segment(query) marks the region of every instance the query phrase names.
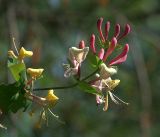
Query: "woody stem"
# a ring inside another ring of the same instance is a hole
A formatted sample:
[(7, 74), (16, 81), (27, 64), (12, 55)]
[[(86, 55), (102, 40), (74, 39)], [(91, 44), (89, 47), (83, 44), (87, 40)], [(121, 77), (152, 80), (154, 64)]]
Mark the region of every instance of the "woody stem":
[(97, 68), (94, 72), (82, 79), (75, 83), (68, 86), (60, 86), (54, 87), (40, 88), (36, 88), (32, 90), (35, 91), (44, 90), (57, 89), (66, 89), (76, 87), (79, 83), (80, 81), (84, 81), (88, 79), (92, 76), (98, 72), (99, 68)]

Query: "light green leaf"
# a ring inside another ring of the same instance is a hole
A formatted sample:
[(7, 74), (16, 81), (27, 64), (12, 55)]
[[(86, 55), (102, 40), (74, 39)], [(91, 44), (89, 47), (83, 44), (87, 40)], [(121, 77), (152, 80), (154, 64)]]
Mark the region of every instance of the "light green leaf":
[(8, 61), (8, 66), (11, 72), (11, 73), (16, 81), (19, 81), (20, 77), (20, 73), (25, 70), (26, 70), (25, 64), (20, 62), (16, 59), (12, 58), (9, 58)]
[(81, 89), (86, 92), (93, 94), (99, 94), (96, 90), (96, 89), (90, 86), (87, 82), (81, 81), (80, 80), (79, 84), (78, 84)]

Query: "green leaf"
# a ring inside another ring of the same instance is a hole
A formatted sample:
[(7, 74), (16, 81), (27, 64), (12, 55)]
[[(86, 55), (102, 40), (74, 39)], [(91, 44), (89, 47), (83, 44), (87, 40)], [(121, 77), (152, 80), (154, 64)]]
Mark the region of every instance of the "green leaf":
[(79, 84), (78, 84), (81, 89), (86, 92), (93, 94), (99, 94), (96, 90), (95, 88), (91, 87), (88, 83), (84, 81), (80, 81)]
[(90, 52), (89, 51), (88, 58), (93, 68), (97, 68), (100, 64), (99, 63), (103, 61), (101, 60), (97, 57), (97, 56)]
[(4, 113), (12, 112), (16, 113), (19, 109), (24, 108), (24, 110), (28, 107), (30, 102), (26, 99), (24, 95), (25, 95), (24, 86), (21, 84), (17, 82), (16, 83), (5, 85), (4, 84), (0, 85), (0, 108), (3, 112)]
[(8, 66), (13, 76), (16, 81), (19, 81), (20, 77), (20, 73), (25, 70), (26, 72), (26, 69), (25, 64), (18, 61), (18, 59), (10, 58), (8, 58)]

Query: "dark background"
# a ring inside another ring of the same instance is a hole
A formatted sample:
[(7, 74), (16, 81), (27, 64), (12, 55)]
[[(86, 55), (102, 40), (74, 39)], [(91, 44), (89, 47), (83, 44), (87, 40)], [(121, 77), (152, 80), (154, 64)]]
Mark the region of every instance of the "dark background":
[[(6, 118), (5, 125), (9, 127), (7, 131), (0, 129), (0, 137), (87, 137), (160, 137), (160, 90), (159, 92), (160, 85), (160, 26), (160, 0), (71, 0), (0, 0), (0, 82), (5, 83), (11, 81), (6, 68), (7, 50), (13, 48), (12, 37), (14, 37), (18, 47), (24, 46), (27, 49), (33, 50), (34, 54), (33, 58), (26, 60), (28, 67), (42, 67), (45, 69), (44, 74), (44, 78), (35, 83), (40, 87), (45, 87), (55, 85), (64, 85), (73, 81), (70, 79), (64, 79), (62, 64), (66, 62), (66, 58), (68, 54), (68, 47), (77, 46), (80, 40), (85, 40), (87, 46), (89, 43), (89, 38), (93, 32), (97, 34), (96, 22), (99, 17), (103, 17), (105, 22), (110, 20), (112, 29), (110, 34), (112, 34), (116, 23), (120, 23), (123, 28), (127, 22), (131, 25), (132, 31), (128, 38), (123, 40), (123, 43), (129, 43), (130, 47), (130, 51), (126, 62), (119, 66), (119, 72), (115, 77), (120, 79), (121, 83), (116, 89), (116, 95), (130, 103), (130, 105), (126, 107), (122, 105), (118, 106), (109, 100), (109, 111), (103, 112), (102, 107), (97, 107), (94, 96), (83, 92), (76, 88), (68, 90), (60, 90), (55, 92), (60, 99), (53, 112), (59, 115), (61, 120), (65, 121), (67, 124), (62, 124), (56, 121), (53, 117), (49, 116), (49, 126), (47, 127), (43, 124), (41, 129), (36, 129), (35, 124), (38, 118), (38, 113), (31, 117), (26, 113), (20, 112)], [(46, 95), (46, 92), (37, 92), (36, 94)]]

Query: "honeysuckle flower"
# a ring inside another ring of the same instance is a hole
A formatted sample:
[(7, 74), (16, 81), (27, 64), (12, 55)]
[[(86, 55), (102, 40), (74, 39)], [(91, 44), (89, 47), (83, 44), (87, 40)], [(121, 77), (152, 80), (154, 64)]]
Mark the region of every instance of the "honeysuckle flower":
[(22, 46), (21, 49), (20, 49), (18, 58), (21, 62), (25, 57), (30, 57), (34, 54), (32, 53), (34, 52), (30, 51), (25, 50)]
[(82, 62), (85, 60), (87, 55), (89, 51), (89, 47), (85, 47), (84, 41), (81, 41), (79, 47), (80, 48), (74, 47), (69, 48), (69, 57), (68, 57), (71, 63), (71, 65), (69, 64), (63, 64), (65, 70), (64, 77), (70, 77), (70, 76), (78, 74), (78, 72)]
[(41, 76), (43, 71), (45, 70), (41, 68), (39, 69), (28, 68), (27, 71), (28, 75), (29, 73), (33, 80), (34, 79), (35, 79)]
[(55, 94), (54, 96), (54, 91), (53, 90), (49, 90), (47, 96), (45, 97), (47, 104), (51, 107), (55, 106), (55, 105), (59, 99)]
[[(101, 93), (101, 94), (102, 95), (98, 95), (97, 93), (96, 98), (96, 102), (98, 105), (103, 104), (104, 104), (104, 106), (103, 110), (106, 111), (107, 111), (108, 107), (108, 95), (109, 95), (112, 101), (117, 104), (121, 104), (119, 103), (121, 102), (127, 105), (129, 104), (125, 102), (112, 93), (112, 92), (116, 86), (120, 83), (120, 80), (118, 79), (112, 80), (110, 76), (109, 78), (96, 81), (92, 86), (92, 87), (96, 88), (97, 92), (100, 93)], [(105, 91), (105, 94), (107, 95), (103, 95), (102, 93), (104, 93), (103, 91)]]
[[(104, 104), (104, 106), (103, 110), (106, 111), (108, 108), (108, 95), (109, 95), (112, 101), (117, 104), (121, 104), (119, 103), (121, 102), (128, 105), (129, 104), (125, 102), (120, 99), (115, 95), (112, 92), (116, 86), (120, 83), (120, 80), (118, 79), (112, 80), (111, 77), (112, 75), (117, 73), (117, 69), (113, 67), (107, 67), (103, 62), (100, 66), (99, 76), (98, 74), (95, 81), (91, 83), (91, 86), (95, 88), (99, 94), (96, 95), (96, 102), (98, 105), (103, 104)], [(105, 91), (105, 94), (103, 94), (104, 92), (102, 91)]]
[(85, 47), (81, 49), (76, 47), (71, 47), (73, 48), (69, 48), (69, 56), (70, 62), (71, 60), (73, 64), (79, 63), (80, 64), (84, 61), (88, 53), (89, 49), (89, 47)]
[(101, 80), (102, 79), (106, 79), (110, 77), (112, 75), (117, 73), (117, 69), (114, 67), (107, 67), (106, 64), (102, 63), (100, 66), (100, 73), (99, 71), (100, 75)]

